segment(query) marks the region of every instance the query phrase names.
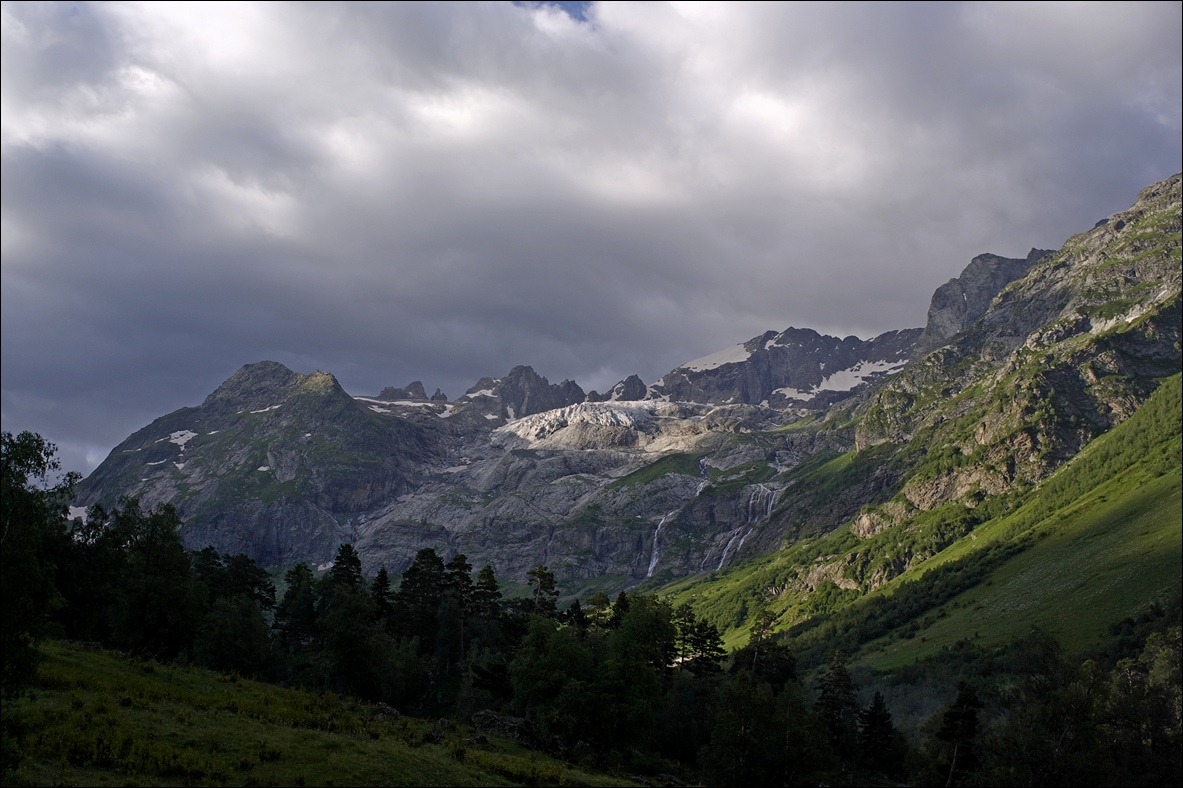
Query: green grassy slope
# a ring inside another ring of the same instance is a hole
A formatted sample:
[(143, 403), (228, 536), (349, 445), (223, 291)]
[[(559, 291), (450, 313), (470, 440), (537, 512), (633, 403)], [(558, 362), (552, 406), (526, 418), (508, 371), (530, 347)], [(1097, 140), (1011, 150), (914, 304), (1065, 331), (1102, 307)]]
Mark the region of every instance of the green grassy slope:
[[(4, 708), (5, 785), (409, 785), (632, 785), (627, 781), (580, 770), (566, 763), (494, 737), (484, 737), (462, 727), (382, 715), (381, 710), (361, 702), (332, 695), (277, 687), (202, 670), (147, 662), (131, 663), (112, 653), (87, 651), (53, 643), (44, 645), (38, 685), (28, 697), (6, 701)], [(11, 772), (13, 756), (19, 754), (19, 768)]]
[[(698, 612), (720, 626), (730, 647), (746, 642), (747, 616), (762, 597), (777, 613), (807, 666), (833, 648), (862, 653), (858, 660), (876, 668), (890, 668), (915, 661), (964, 639), (997, 644), (1037, 626), (1056, 633), (1068, 648), (1082, 649), (1099, 643), (1111, 623), (1132, 614), (1179, 580), (1183, 562), (1180, 504), (1183, 392), (1179, 374), (1164, 382), (1138, 413), (1085, 448), (1079, 455), (1035, 489), (1002, 497), (972, 510), (955, 503), (922, 515), (863, 541), (845, 528), (714, 575), (687, 580), (666, 589), (678, 601), (693, 600)], [(874, 589), (849, 587), (851, 569), (893, 561), (892, 552), (914, 556), (907, 569)], [(803, 581), (811, 571), (829, 568), (833, 582), (813, 578), (814, 591)], [(925, 540), (933, 554), (925, 557), (913, 543)]]
[(983, 581), (922, 617), (919, 627), (901, 638), (901, 631), (869, 643), (859, 661), (879, 669), (888, 669), (924, 659), (965, 639), (982, 646), (1000, 645), (1035, 626), (1053, 633), (1067, 649), (1078, 652), (1101, 645), (1111, 624), (1139, 610), (1179, 579), (1183, 558), (1183, 473), (1177, 470), (1129, 489), (1126, 478), (1115, 479), (1076, 501), (1074, 506), (1038, 524), (1035, 544), (988, 574)]

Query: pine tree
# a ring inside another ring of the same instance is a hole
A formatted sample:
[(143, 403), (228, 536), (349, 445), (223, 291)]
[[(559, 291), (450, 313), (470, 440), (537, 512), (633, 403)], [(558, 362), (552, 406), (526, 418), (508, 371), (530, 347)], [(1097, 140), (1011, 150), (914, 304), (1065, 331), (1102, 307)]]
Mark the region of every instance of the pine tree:
[(371, 585), (370, 593), (378, 612), (377, 614), (380, 621), (389, 629), (390, 621), (394, 609), (393, 600), (393, 595), (387, 569), (383, 566), (378, 571)]
[(306, 651), (311, 648), (318, 631), (317, 608), (319, 585), (310, 567), (304, 563), (299, 563), (285, 574), (286, 591), (277, 608), (274, 622), (274, 626), (280, 633), (285, 650), (290, 654)]
[(353, 590), (360, 590), (364, 588), (365, 584), (363, 576), (360, 557), (351, 544), (341, 544), (328, 576), (328, 582), (330, 586), (338, 588), (345, 588)]
[(445, 564), (433, 548), (424, 548), (419, 551), (410, 567), (404, 572), (399, 588), (395, 595), (396, 617), (402, 635), (408, 637), (419, 637), (420, 647), (425, 653), (431, 653), (435, 648), (438, 612), (444, 589)]
[(589, 625), (589, 621), (582, 608), (579, 599), (575, 599), (565, 612), (560, 617), (563, 622), (569, 624), (579, 632), (581, 637), (585, 635)]
[(480, 619), (487, 621), (494, 621), (500, 618), (502, 595), (492, 565), (486, 565), (478, 572), (473, 591), (475, 612)]
[(619, 627), (628, 611), (630, 606), (630, 601), (625, 591), (622, 590), (618, 595), (612, 604), (611, 611), (607, 624), (608, 627), (614, 629)]
[(876, 691), (871, 703), (858, 714), (858, 747), (860, 761), (867, 767), (888, 773), (893, 773), (898, 769), (899, 761), (896, 745), (896, 731), (892, 722), (892, 717), (880, 692)]
[(979, 722), (978, 711), (983, 705), (973, 687), (964, 683), (960, 683), (956, 700), (945, 712), (937, 738), (951, 745), (952, 749), (946, 785), (953, 785), (957, 774), (974, 770), (978, 763), (975, 750), (976, 739)]
[(471, 611), (474, 600), (474, 586), (472, 578), (473, 569), (464, 554), (457, 554), (445, 567), (444, 587), (446, 592), (454, 594), (465, 616)]
[(557, 610), (558, 588), (554, 574), (545, 565), (537, 564), (528, 573), (528, 581), (533, 591), (533, 612), (548, 617), (555, 617)]
[(827, 673), (820, 679), (820, 692), (814, 708), (822, 717), (826, 724), (834, 751), (840, 755), (850, 755), (854, 749), (856, 737), (856, 714), (858, 707), (853, 682), (846, 667), (843, 655), (836, 650), (831, 656)]

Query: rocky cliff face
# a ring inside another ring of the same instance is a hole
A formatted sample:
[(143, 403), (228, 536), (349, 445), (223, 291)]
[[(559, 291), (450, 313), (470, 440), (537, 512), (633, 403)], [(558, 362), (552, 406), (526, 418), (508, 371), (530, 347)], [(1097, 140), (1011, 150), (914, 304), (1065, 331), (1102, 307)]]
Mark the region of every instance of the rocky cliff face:
[(958, 277), (939, 287), (934, 293), (929, 307), (927, 325), (915, 348), (915, 353), (922, 354), (942, 346), (958, 334), (969, 329), (987, 310), (993, 300), (1007, 284), (1027, 274), (1032, 266), (1053, 252), (1033, 248), (1025, 259), (1006, 258), (991, 254), (984, 254), (974, 258)]
[(866, 341), (854, 336), (840, 338), (822, 335), (814, 330), (790, 328), (780, 333), (770, 331), (745, 343), (687, 363), (667, 374), (650, 388), (650, 398), (690, 402), (760, 404), (778, 409), (795, 408), (819, 411), (860, 391), (906, 366), (922, 329), (892, 331)]
[(585, 401), (587, 395), (574, 381), (566, 380), (559, 384), (550, 384), (546, 378), (538, 375), (530, 366), (517, 366), (502, 378), (482, 378), (460, 398), (489, 417), (500, 420), (519, 418)]
[(640, 377), (636, 375), (631, 375), (614, 385), (612, 389), (602, 395), (594, 391), (589, 392), (587, 396), (587, 402), (620, 402), (637, 401), (645, 399), (648, 393), (648, 388)]
[[(250, 554), (264, 564), (329, 561), (342, 541), (356, 544), (368, 570), (405, 568), (421, 547), (468, 555), (473, 564), (493, 563), (501, 576), (521, 581), (536, 562), (550, 565), (569, 593), (717, 570), (790, 541), (850, 523), (852, 532), (867, 540), (904, 524), (917, 513), (953, 502), (969, 507), (1018, 485), (1037, 484), (1095, 435), (1133, 413), (1161, 378), (1180, 370), (1180, 177), (1147, 188), (1133, 208), (1076, 237), (1052, 255), (1035, 251), (1023, 261), (982, 255), (934, 296), (928, 328), (891, 332), (869, 340), (827, 337), (805, 328), (773, 332), (680, 367), (649, 388), (634, 376), (592, 398), (571, 381), (553, 385), (526, 366), (503, 377), (482, 379), (456, 402), (426, 397), (421, 383), (387, 390), (377, 397), (349, 397), (328, 373), (298, 374), (270, 361), (243, 367), (197, 407), (172, 412), (130, 437), (81, 485), (81, 503), (114, 502), (122, 494), (178, 505), (188, 545)], [(855, 563), (826, 565), (819, 575), (853, 588), (868, 581), (846, 574)], [(917, 358), (917, 343), (946, 343)]]

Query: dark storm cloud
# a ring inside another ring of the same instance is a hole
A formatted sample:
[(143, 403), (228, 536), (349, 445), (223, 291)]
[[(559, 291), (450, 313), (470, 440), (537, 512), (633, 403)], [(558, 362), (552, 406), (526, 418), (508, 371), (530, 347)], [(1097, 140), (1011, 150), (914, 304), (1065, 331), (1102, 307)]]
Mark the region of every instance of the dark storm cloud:
[(87, 470), (121, 438), (159, 414), (198, 401), (241, 364), (269, 357), (301, 371), (328, 369), (358, 395), (419, 379), (456, 397), (475, 380), (525, 362), (553, 380), (570, 377), (600, 390), (634, 371), (650, 381), (681, 362), (788, 324), (863, 336), (922, 323), (930, 293), (982, 251), (1021, 256), (1030, 246), (1051, 247), (1132, 201), (1139, 189), (1180, 169), (1180, 4), (592, 4), (570, 15), (548, 3), (346, 5), (5, 5), (3, 12), (3, 429), (35, 429), (61, 444), (69, 464)]

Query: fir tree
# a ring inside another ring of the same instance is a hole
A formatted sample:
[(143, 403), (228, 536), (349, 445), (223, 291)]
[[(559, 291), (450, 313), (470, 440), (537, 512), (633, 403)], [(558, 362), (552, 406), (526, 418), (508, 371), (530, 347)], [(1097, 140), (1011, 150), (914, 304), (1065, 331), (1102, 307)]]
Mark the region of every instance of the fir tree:
[(839, 755), (850, 754), (854, 747), (856, 735), (856, 714), (858, 707), (853, 682), (846, 667), (843, 655), (836, 650), (831, 656), (827, 673), (820, 679), (820, 692), (814, 708), (825, 721), (833, 748)]
[(888, 773), (893, 773), (898, 770), (899, 762), (896, 744), (897, 734), (882, 694), (876, 690), (871, 703), (858, 713), (858, 748), (860, 761), (867, 767)]

